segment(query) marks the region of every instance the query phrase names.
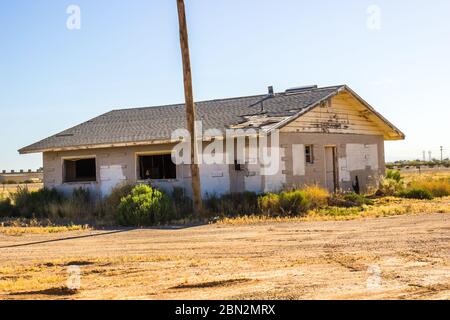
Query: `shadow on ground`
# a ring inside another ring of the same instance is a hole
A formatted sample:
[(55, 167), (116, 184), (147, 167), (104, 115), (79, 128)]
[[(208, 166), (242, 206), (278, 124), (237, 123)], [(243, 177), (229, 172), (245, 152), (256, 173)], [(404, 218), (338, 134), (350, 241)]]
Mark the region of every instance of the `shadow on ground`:
[(20, 296), (37, 295), (58, 296), (70, 296), (74, 295), (78, 293), (78, 290), (68, 289), (70, 288), (64, 287), (55, 287), (57, 288), (53, 288), (42, 290), (33, 291), (23, 292), (10, 293), (9, 295), (14, 296)]
[(205, 222), (200, 224), (181, 225), (165, 226), (154, 227), (140, 228), (123, 228), (118, 230), (116, 229), (109, 229), (114, 231), (102, 232), (93, 234), (76, 236), (60, 238), (56, 239), (32, 242), (10, 245), (4, 246), (0, 246), (0, 249), (13, 248), (42, 244), (72, 240), (86, 238), (97, 237), (127, 232), (137, 230), (174, 230), (172, 231), (187, 229), (202, 226), (207, 224)]

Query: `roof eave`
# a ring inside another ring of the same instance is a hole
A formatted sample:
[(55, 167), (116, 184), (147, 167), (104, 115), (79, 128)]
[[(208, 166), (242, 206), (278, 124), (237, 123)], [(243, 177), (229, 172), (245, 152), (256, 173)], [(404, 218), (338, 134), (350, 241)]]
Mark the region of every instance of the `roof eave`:
[(342, 86), (338, 87), (335, 91), (321, 99), (315, 102), (309, 106), (301, 110), (301, 111), (287, 119), (279, 123), (275, 126), (270, 129), (270, 131), (281, 128), (287, 125), (301, 116), (313, 109), (319, 105), (323, 102), (339, 94), (344, 91), (347, 91), (351, 94), (367, 108), (392, 130), (395, 134), (384, 135), (384, 140), (389, 141), (403, 140), (406, 138), (405, 134), (396, 127), (389, 121), (384, 117), (377, 111), (367, 102), (348, 86), (343, 84)]
[(140, 141), (136, 142), (108, 143), (100, 144), (84, 145), (80, 145), (64, 147), (44, 148), (36, 148), (26, 147), (18, 150), (19, 154), (28, 154), (50, 152), (58, 152), (65, 151), (84, 150), (99, 149), (108, 148), (123, 147), (138, 146), (146, 145), (165, 144), (170, 144), (174, 143), (179, 142), (179, 140), (161, 139), (157, 140)]
[(404, 140), (407, 136), (399, 129), (383, 116), (377, 111), (366, 101), (348, 86), (345, 86), (345, 90), (346, 90), (351, 94), (360, 102), (372, 112), (381, 120), (388, 126), (392, 129), (392, 131), (396, 133), (395, 135), (388, 135), (391, 137), (387, 138), (385, 135), (385, 140)]

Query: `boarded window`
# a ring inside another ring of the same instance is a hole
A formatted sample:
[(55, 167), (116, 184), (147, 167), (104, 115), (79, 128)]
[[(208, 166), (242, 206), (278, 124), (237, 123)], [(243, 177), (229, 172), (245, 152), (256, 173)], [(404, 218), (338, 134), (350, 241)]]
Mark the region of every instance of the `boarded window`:
[(64, 182), (89, 182), (96, 181), (96, 162), (95, 158), (90, 158), (88, 159), (76, 159), (64, 160), (63, 171), (64, 169)]
[(173, 162), (169, 153), (165, 155), (161, 155), (141, 156), (138, 157), (140, 180), (152, 179), (176, 179), (176, 166)]
[(313, 164), (314, 162), (313, 145), (305, 145), (305, 162), (309, 164)]

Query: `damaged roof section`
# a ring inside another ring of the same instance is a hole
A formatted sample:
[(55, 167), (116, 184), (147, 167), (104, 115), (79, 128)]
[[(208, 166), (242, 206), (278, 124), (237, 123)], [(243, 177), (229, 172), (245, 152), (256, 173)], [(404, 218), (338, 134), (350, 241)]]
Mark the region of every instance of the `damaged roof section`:
[[(164, 143), (170, 142), (173, 130), (186, 128), (185, 104), (177, 104), (164, 106), (114, 110), (40, 141), (19, 150), (20, 153), (28, 153), (84, 149)], [(280, 126), (304, 113), (347, 88), (345, 85), (320, 88), (315, 87), (303, 88), (279, 93), (196, 102), (196, 120), (202, 121), (203, 130), (218, 129), (224, 133), (227, 128), (252, 128), (267, 131)]]
[(245, 120), (244, 122), (234, 125), (228, 126), (232, 129), (256, 129), (265, 131), (269, 131), (277, 124), (285, 120), (289, 119), (289, 116), (270, 116), (266, 114), (256, 114), (258, 115), (244, 116)]

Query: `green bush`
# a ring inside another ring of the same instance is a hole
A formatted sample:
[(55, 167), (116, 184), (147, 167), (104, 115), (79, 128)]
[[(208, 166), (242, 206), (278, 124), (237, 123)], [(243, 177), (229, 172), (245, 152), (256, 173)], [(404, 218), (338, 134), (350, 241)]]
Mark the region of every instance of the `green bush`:
[(137, 185), (132, 189), (131, 194), (121, 199), (116, 218), (116, 222), (121, 225), (148, 226), (161, 224), (171, 220), (173, 217), (173, 209), (168, 196), (164, 193), (147, 185)]
[(398, 181), (392, 178), (382, 178), (379, 185), (379, 188), (376, 194), (379, 196), (393, 196), (404, 190), (404, 183), (402, 180)]
[(362, 195), (352, 192), (348, 193), (340, 194), (336, 194), (329, 198), (328, 205), (331, 207), (352, 208), (353, 207), (361, 207), (364, 205), (373, 205), (374, 201), (370, 199), (363, 195)]
[(355, 193), (351, 192), (353, 193), (347, 193), (342, 196), (343, 199), (347, 201), (351, 202), (356, 206), (368, 205), (372, 205), (374, 204), (373, 200), (367, 198), (363, 195), (362, 195)]
[(398, 182), (402, 181), (402, 179), (401, 174), (399, 170), (387, 170), (386, 174), (386, 178), (394, 180)]
[(61, 204), (63, 197), (54, 189), (50, 189), (44, 188), (38, 191), (31, 192), (25, 187), (18, 187), (17, 192), (12, 195), (13, 200), (17, 213), (20, 217), (29, 218), (35, 217), (38, 218), (46, 218), (50, 215), (52, 206), (56, 204)]
[(328, 200), (330, 196), (329, 192), (325, 189), (317, 185), (310, 185), (312, 186), (307, 186), (301, 190), (304, 192), (304, 193), (307, 200), (309, 201), (310, 205), (310, 209), (317, 209), (325, 207), (328, 205)]
[(295, 190), (293, 191), (282, 192), (279, 197), (280, 210), (282, 214), (287, 215), (301, 215), (306, 213), (311, 207), (311, 203), (308, 199), (305, 192), (302, 190)]
[(431, 192), (427, 190), (418, 188), (413, 188), (400, 192), (399, 195), (400, 197), (405, 198), (413, 199), (428, 200), (432, 200), (433, 198), (433, 196)]
[(112, 189), (111, 193), (105, 198), (97, 202), (96, 207), (96, 211), (98, 218), (99, 218), (107, 222), (114, 222), (118, 214), (118, 209), (122, 199), (130, 194), (133, 190), (134, 186), (130, 184), (120, 184)]
[(266, 193), (268, 194), (263, 195), (258, 198), (258, 207), (261, 213), (265, 215), (276, 215), (280, 213), (280, 197), (278, 194), (270, 193)]
[(15, 209), (12, 204), (10, 199), (8, 198), (5, 199), (1, 198), (0, 199), (0, 217), (11, 217), (15, 216)]

